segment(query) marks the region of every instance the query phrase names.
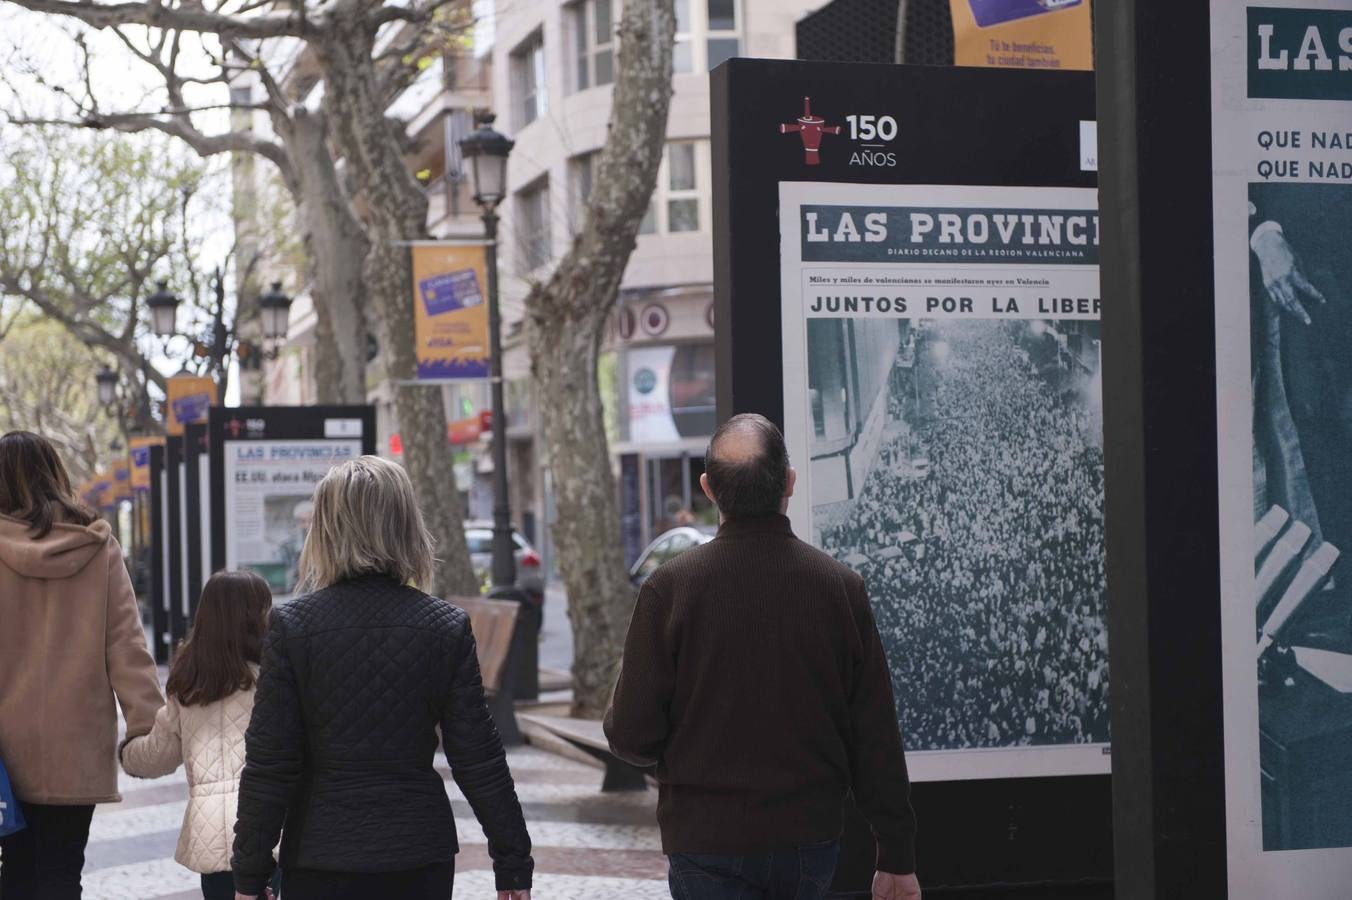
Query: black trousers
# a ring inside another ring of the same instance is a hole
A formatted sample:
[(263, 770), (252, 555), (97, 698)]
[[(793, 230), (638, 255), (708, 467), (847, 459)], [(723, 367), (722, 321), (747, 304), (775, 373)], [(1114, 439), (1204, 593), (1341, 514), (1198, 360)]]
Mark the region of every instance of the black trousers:
[(402, 900), (451, 900), (454, 875), (454, 860), (411, 870), (377, 873), (352, 873), (307, 869), (287, 868), (283, 870), (281, 900), (370, 900), (374, 898), (398, 898)]
[(23, 803), (22, 808), (27, 825), (25, 829), (0, 839), (0, 897), (4, 900), (81, 900), (81, 877), (94, 805), (60, 806)]
[(234, 900), (235, 894), (232, 872), (227, 871), (207, 874), (202, 874), (200, 879), (202, 895), (205, 900)]

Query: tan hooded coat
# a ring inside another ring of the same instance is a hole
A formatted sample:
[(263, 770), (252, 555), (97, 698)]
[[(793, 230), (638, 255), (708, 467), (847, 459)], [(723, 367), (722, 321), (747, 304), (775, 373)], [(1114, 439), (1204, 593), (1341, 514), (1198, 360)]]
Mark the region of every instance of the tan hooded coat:
[(57, 524), (47, 536), (35, 540), (26, 522), (0, 514), (0, 752), (18, 798), (34, 804), (76, 805), (118, 801), (116, 765), (117, 724), (114, 696), (123, 709), (129, 737), (148, 733), (163, 702), (154, 661), (147, 649), (136, 600), (118, 545), (105, 521), (86, 526)]

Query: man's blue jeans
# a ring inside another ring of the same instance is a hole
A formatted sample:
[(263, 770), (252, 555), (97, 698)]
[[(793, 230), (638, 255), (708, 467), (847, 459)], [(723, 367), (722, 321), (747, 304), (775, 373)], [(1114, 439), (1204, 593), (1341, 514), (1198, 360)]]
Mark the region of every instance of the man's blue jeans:
[(674, 854), (669, 857), (669, 884), (673, 900), (821, 900), (826, 897), (833, 878), (839, 853), (839, 841), (827, 842), (759, 854), (727, 856), (699, 854)]

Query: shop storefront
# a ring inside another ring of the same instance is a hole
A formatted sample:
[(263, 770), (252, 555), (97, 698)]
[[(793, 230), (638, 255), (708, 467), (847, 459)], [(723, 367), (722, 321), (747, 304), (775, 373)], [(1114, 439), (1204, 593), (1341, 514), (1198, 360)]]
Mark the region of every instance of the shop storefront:
[(716, 426), (714, 349), (708, 293), (702, 291), (632, 299), (619, 309), (614, 349), (615, 453), (618, 463), (622, 526), (626, 557), (631, 563), (651, 540), (672, 527), (690, 524), (715, 525), (718, 516), (698, 484), (704, 469), (704, 451)]

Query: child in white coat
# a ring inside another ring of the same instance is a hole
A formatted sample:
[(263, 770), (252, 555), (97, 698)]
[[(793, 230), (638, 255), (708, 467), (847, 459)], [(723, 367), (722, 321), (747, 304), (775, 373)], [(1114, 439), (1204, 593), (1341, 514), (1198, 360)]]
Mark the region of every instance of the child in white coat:
[(190, 635), (177, 651), (167, 682), (168, 703), (158, 713), (151, 733), (129, 741), (121, 751), (122, 766), (130, 775), (151, 779), (169, 774), (185, 764), (190, 794), (175, 857), (178, 863), (200, 874), (204, 900), (235, 900), (230, 861), (241, 773), (245, 760), (245, 733), (251, 717), (262, 642), (273, 597), (266, 582), (253, 572), (217, 572), (205, 584)]

